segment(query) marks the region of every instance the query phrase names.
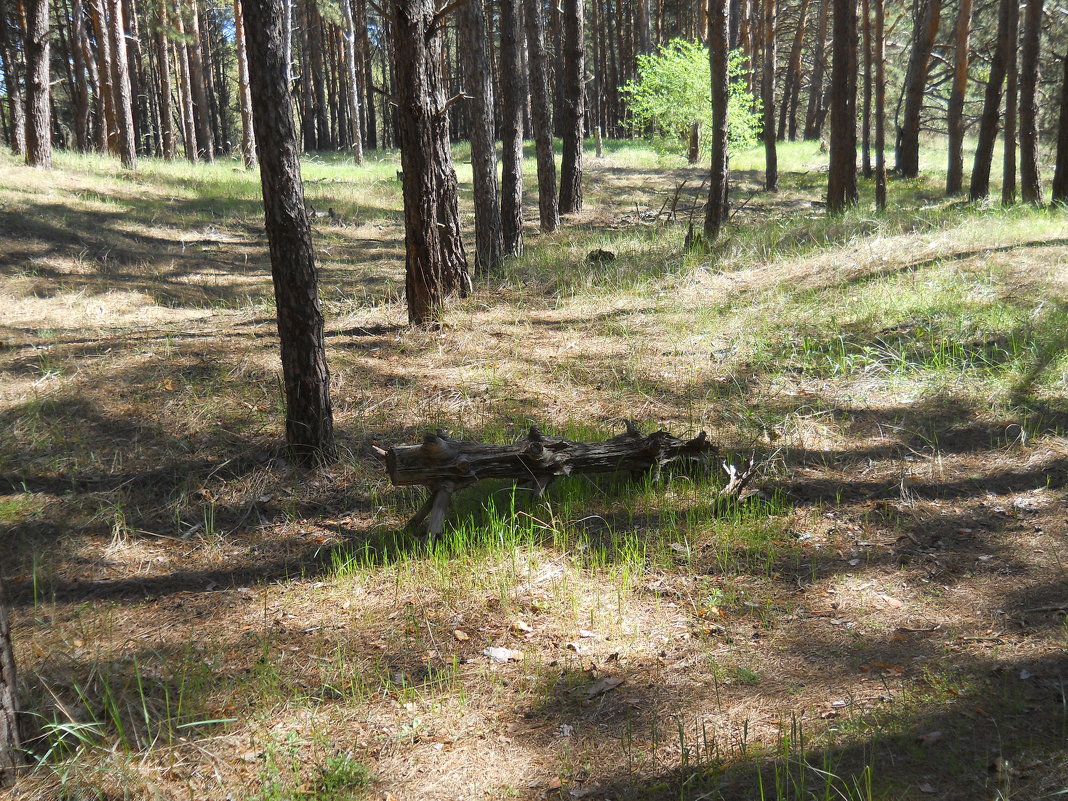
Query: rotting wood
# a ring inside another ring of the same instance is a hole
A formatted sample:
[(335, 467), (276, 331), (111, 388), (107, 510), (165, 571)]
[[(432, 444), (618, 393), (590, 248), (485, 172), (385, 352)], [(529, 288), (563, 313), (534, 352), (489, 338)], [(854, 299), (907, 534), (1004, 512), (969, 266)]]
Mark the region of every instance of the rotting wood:
[[(385, 464), (394, 486), (427, 486), (429, 497), (409, 522), (412, 527), (425, 524), (431, 539), (441, 533), (452, 494), (483, 479), (511, 479), (522, 483), (539, 499), (557, 477), (575, 474), (599, 474), (626, 471), (636, 477), (649, 473), (657, 481), (665, 465), (680, 460), (704, 460), (719, 453), (704, 431), (690, 440), (681, 440), (662, 430), (644, 436), (633, 423), (628, 421), (624, 433), (602, 442), (581, 442), (545, 435), (533, 426), (525, 437), (512, 444), (496, 445), (450, 438), (444, 432), (428, 433), (421, 444), (395, 446), (388, 449), (375, 448), (375, 453)], [(724, 461), (730, 481), (719, 493), (720, 498), (739, 497), (755, 476), (758, 469), (751, 458), (747, 467), (740, 470)]]

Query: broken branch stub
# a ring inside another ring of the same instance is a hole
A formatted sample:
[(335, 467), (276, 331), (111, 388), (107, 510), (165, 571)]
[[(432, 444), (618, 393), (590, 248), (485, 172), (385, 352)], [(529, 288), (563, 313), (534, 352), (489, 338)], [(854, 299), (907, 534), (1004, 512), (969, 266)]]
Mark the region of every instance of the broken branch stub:
[(431, 538), (440, 533), (451, 496), (455, 491), (484, 479), (510, 479), (528, 484), (539, 497), (556, 477), (574, 474), (593, 474), (626, 471), (638, 476), (650, 471), (657, 479), (663, 466), (681, 459), (702, 459), (718, 451), (704, 432), (689, 440), (680, 440), (664, 430), (643, 436), (635, 425), (628, 421), (626, 432), (602, 442), (582, 442), (544, 435), (534, 426), (523, 439), (508, 445), (494, 445), (450, 438), (444, 432), (428, 433), (421, 444), (395, 446), (386, 451), (383, 458), (392, 481), (397, 486), (423, 485), (430, 489), (430, 497), (411, 522), (414, 526), (426, 521)]

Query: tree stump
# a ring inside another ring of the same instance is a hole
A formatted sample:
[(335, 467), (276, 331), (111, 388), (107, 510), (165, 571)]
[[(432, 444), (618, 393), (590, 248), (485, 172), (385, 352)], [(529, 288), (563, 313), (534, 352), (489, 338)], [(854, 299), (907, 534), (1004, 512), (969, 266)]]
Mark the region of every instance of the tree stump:
[[(430, 490), (427, 500), (410, 521), (411, 526), (425, 525), (431, 540), (441, 533), (453, 492), (486, 479), (511, 479), (527, 485), (539, 499), (557, 477), (575, 474), (599, 474), (626, 471), (637, 477), (649, 473), (657, 481), (664, 466), (678, 460), (703, 460), (719, 452), (704, 432), (689, 440), (680, 440), (664, 430), (643, 436), (633, 423), (627, 422), (626, 432), (602, 442), (581, 442), (544, 435), (534, 426), (523, 439), (508, 445), (495, 445), (449, 438), (444, 432), (428, 433), (421, 444), (393, 446), (387, 450), (376, 448), (376, 453), (384, 462), (395, 486), (425, 485)], [(754, 467), (752, 462), (740, 475), (736, 468), (729, 469), (731, 494), (739, 493), (754, 475)]]

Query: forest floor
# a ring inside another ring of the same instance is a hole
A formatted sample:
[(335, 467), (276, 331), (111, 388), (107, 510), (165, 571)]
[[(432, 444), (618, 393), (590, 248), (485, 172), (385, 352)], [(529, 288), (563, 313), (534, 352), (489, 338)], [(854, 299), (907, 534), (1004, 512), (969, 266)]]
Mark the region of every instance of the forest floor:
[[(603, 159), (588, 158), (586, 210), (549, 236), (528, 221), (525, 253), (449, 309), (438, 332), (405, 327), (402, 221), (395, 154), (379, 154), (359, 169), (338, 158), (309, 158), (304, 172), (316, 222), (340, 463), (312, 473), (292, 468), (281, 447), (282, 401), (258, 179), (229, 161), (201, 167), (148, 161), (132, 176), (105, 159), (63, 155), (49, 174), (0, 156), (0, 529), (31, 748), (39, 761), (14, 798), (377, 799), (1042, 799), (1068, 791), (1068, 217), (1060, 211), (975, 206), (942, 199), (935, 148), (927, 180), (892, 181), (890, 211), (873, 214), (869, 181), (857, 210), (829, 219), (821, 207), (825, 158), (814, 144), (782, 146), (782, 190), (760, 193), (760, 153), (736, 157), (736, 226), (711, 255), (683, 252), (684, 231), (704, 174), (629, 143), (611, 143)], [(650, 481), (565, 479), (540, 503), (499, 484), (462, 492), (442, 540), (432, 551), (402, 527), (422, 499), (390, 485), (370, 446), (418, 441), (427, 428), (503, 443), (532, 425), (579, 439), (618, 434), (625, 418), (681, 436), (706, 430), (730, 458), (760, 461), (759, 493), (736, 505), (717, 504), (720, 465)], [(658, 215), (684, 179), (675, 222)], [(585, 256), (600, 247), (617, 258), (592, 265)], [(469, 189), (470, 168), (459, 151), (460, 183)], [(486, 648), (510, 649), (508, 662), (492, 661)]]

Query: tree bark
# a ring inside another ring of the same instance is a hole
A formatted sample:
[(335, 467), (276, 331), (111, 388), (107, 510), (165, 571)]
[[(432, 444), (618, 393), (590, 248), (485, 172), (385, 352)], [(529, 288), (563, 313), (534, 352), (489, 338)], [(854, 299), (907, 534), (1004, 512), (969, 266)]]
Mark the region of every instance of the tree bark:
[(1068, 203), (1068, 50), (1066, 50), (1063, 60), (1063, 68), (1060, 101), (1055, 171), (1052, 187), (1051, 200), (1055, 203)]
[(1017, 171), (1017, 123), (1019, 96), (1019, 71), (1018, 67), (1019, 55), (1018, 47), (1019, 37), (1019, 2), (1013, 4), (1011, 11), (1009, 38), (1011, 45), (1008, 52), (1006, 71), (1005, 109), (1003, 124), (1003, 158), (1002, 203), (1007, 206), (1016, 203)]
[(357, 54), (355, 20), (352, 11), (351, 0), (339, 0), (342, 8), (345, 66), (344, 86), (348, 112), (350, 142), (356, 164), (362, 164), (364, 160), (360, 125), (361, 109), (358, 88)]
[(1042, 194), (1038, 163), (1037, 90), (1039, 75), (1040, 42), (1043, 12), (1043, 0), (1028, 0), (1022, 35), (1021, 50), (1019, 127), (1020, 147), (1020, 177), (1021, 199), (1026, 203), (1042, 205)]
[(500, 21), (501, 113), (502, 167), (501, 198), (501, 227), (505, 255), (519, 256), (523, 250), (522, 227), (522, 205), (523, 193), (522, 176), (523, 154), (523, 108), (525, 95), (522, 66), (520, 39), (521, 33), (518, 0), (500, 0)]
[(896, 170), (902, 177), (916, 177), (919, 172), (919, 138), (922, 108), (933, 45), (939, 26), (941, 7), (941, 0), (923, 0), (922, 8), (916, 19), (913, 32), (913, 43), (903, 88), (904, 106), (902, 120), (897, 132)]
[(802, 51), (808, 11), (810, 0), (801, 0), (786, 71), (778, 124), (778, 140), (785, 141), (788, 131), (790, 140), (795, 139), (796, 129), (796, 115), (797, 97), (800, 92)]
[(861, 0), (862, 15), (863, 79), (863, 100), (861, 130), (861, 154), (862, 174), (865, 179), (870, 179), (873, 174), (871, 159), (871, 112), (873, 87), (872, 78), (871, 28), (870, 9), (870, 0)]
[(985, 94), (969, 191), (970, 199), (974, 201), (988, 197), (990, 174), (999, 121), (999, 112), (1003, 87), (1010, 51), (1015, 46), (1010, 41), (1010, 30), (1012, 26), (1013, 7), (1019, 0), (1000, 0), (999, 7), (997, 36), (995, 49), (990, 65)]
[(488, 56), (485, 12), (483, 0), (469, 0), (460, 10), (460, 20), (466, 51), (466, 88), (471, 98), (469, 106), (471, 150), (475, 215), (475, 270), (477, 274), (485, 274), (496, 270), (500, 264), (504, 246), (501, 228), (494, 125), (494, 103), (493, 88)]
[(414, 325), (432, 325), (448, 296), (466, 293), (470, 290), (470, 278), (460, 230), (456, 180), (448, 137), (447, 111), (441, 68), (441, 27), (436, 19), (434, 0), (391, 0), (397, 85), (397, 105), (402, 162), (406, 244), (406, 293), (410, 323)]
[(730, 0), (711, 0), (709, 11), (709, 25), (708, 38), (710, 59), (712, 111), (712, 161), (709, 192), (704, 229), (706, 239), (712, 243), (719, 237), (722, 227), (727, 222), (729, 179), (728, 121), (729, 83), (729, 49), (728, 45)]
[(50, 52), (49, 7), (48, 0), (30, 0), (27, 11), (26, 39), (24, 43), (26, 62), (26, 163), (31, 166), (50, 169), (52, 165), (52, 123), (50, 109)]
[(20, 79), (21, 72), (13, 44), (8, 38), (8, 0), (0, 0), (0, 37), (0, 54), (5, 81), (7, 103), (9, 107), (11, 122), (11, 131), (10, 146), (13, 154), (20, 156), (25, 154), (25, 104)]
[(826, 62), (826, 44), (828, 25), (828, 10), (833, 0), (818, 0), (819, 8), (816, 37), (813, 58), (813, 69), (804, 132), (804, 140), (815, 140), (820, 138), (821, 130), (821, 118), (820, 111), (823, 105), (823, 96), (824, 74)]
[(955, 49), (953, 83), (947, 111), (948, 143), (948, 159), (946, 189), (947, 195), (957, 195), (963, 192), (963, 145), (965, 132), (964, 109), (967, 91), (969, 60), (969, 39), (971, 27), (973, 0), (960, 0), (960, 4), (954, 33)]
[(288, 86), (285, 81), (283, 35), (283, 0), (245, 0), (244, 18), (256, 140), (259, 146), (261, 183), (277, 311), (283, 378), (286, 396), (286, 438), (295, 460), (306, 467), (335, 460), (336, 454), (324, 338), (324, 327), (311, 234), (301, 177), (296, 134)]
[(771, 192), (778, 191), (778, 172), (775, 123), (775, 92), (777, 0), (763, 0), (763, 34), (764, 52), (762, 76), (763, 124), (763, 137), (766, 167), (765, 174), (765, 190)]
[(72, 0), (70, 41), (69, 47), (74, 76), (74, 89), (73, 105), (75, 136), (79, 152), (86, 152), (90, 150), (89, 122), (90, 116), (90, 101), (84, 54), (81, 44), (85, 37), (85, 20), (82, 0)]
[(242, 123), (242, 155), (245, 168), (250, 169), (256, 165), (257, 161), (252, 105), (252, 100), (248, 74), (247, 49), (244, 30), (242, 0), (234, 0), (236, 57), (238, 70), (238, 92)]
[(858, 201), (856, 170), (856, 70), (857, 65), (856, 40), (856, 0), (833, 0), (833, 27), (832, 66), (830, 84), (830, 113), (831, 117), (830, 162), (828, 181), (828, 212), (839, 213)]
[(581, 212), (583, 196), (583, 140), (584, 106), (584, 0), (564, 0), (563, 15), (564, 41), (564, 64), (563, 85), (564, 89), (563, 144), (559, 209), (561, 214)]
[[(160, 0), (158, 26), (156, 33), (157, 57), (160, 85), (160, 120), (163, 157), (169, 161), (176, 156), (176, 145), (174, 135), (172, 89), (167, 29), (168, 25), (168, 0)], [(237, 35), (243, 39), (244, 35), (241, 22), (237, 22)]]
[(875, 30), (874, 35), (874, 62), (875, 118), (874, 122), (875, 136), (875, 207), (879, 211), (886, 209), (887, 181), (885, 158), (885, 43), (884, 20), (884, 0), (872, 0)]
[(127, 47), (121, 0), (109, 0), (109, 34), (112, 59), (111, 64), (111, 75), (114, 94), (118, 137), (119, 154), (122, 165), (129, 169), (136, 169), (137, 165), (136, 143), (137, 139), (133, 111)]
[(3, 580), (0, 575), (0, 788), (7, 788), (13, 785), (24, 762), (20, 736), (16, 668), (13, 653)]
[(188, 31), (191, 40), (188, 47), (190, 78), (194, 111), (196, 142), (199, 155), (207, 161), (213, 161), (215, 155), (214, 138), (211, 126), (211, 114), (208, 96), (207, 83), (203, 61), (202, 40), (196, 3), (193, 2), (189, 19), (190, 25)]
[(556, 169), (553, 149), (552, 128), (542, 6), (540, 0), (527, 0), (526, 11), (526, 33), (528, 45), (529, 75), (532, 127), (536, 147), (540, 226), (543, 232), (554, 232), (559, 224), (559, 212), (557, 200)]
[(180, 40), (177, 51), (179, 70), (179, 85), (181, 92), (181, 106), (183, 129), (184, 148), (187, 160), (195, 163), (199, 161), (199, 150), (197, 142), (196, 119), (192, 95), (192, 79), (189, 58), (189, 47), (186, 41), (184, 23), (180, 6), (176, 15)]

